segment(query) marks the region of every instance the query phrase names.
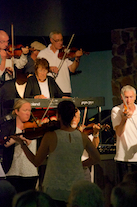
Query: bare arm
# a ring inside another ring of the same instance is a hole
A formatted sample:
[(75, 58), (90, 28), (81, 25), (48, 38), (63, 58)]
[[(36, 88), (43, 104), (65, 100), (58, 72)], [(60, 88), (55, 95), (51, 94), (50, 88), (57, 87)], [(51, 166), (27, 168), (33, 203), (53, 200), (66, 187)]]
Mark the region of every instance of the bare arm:
[(42, 139), (40, 146), (38, 149), (37, 154), (35, 155), (31, 152), (27, 146), (21, 138), (16, 136), (12, 136), (13, 139), (20, 144), (22, 149), (29, 160), (33, 165), (34, 163), (35, 168), (36, 167), (40, 166), (49, 153), (49, 141), (51, 137), (50, 132), (49, 132), (47, 133), (46, 133)]
[(100, 123), (96, 124), (94, 124), (93, 127), (93, 144), (95, 147), (96, 149), (98, 146), (100, 141), (99, 137)]
[(115, 131), (118, 136), (121, 137), (125, 130), (127, 120), (129, 120), (127, 119), (132, 117), (132, 112), (128, 112), (125, 114), (126, 113), (122, 113), (121, 117), (122, 115), (122, 117), (121, 121), (119, 125), (115, 126)]
[[(10, 140), (6, 142), (7, 143), (3, 145), (7, 148), (12, 145), (16, 142), (15, 140), (11, 138)], [(6, 137), (5, 138), (6, 140)]]
[(89, 166), (94, 165), (100, 162), (100, 154), (96, 148), (95, 148), (93, 144), (87, 136), (86, 134), (82, 133), (82, 135), (84, 147), (88, 153), (89, 156), (90, 157), (82, 162), (83, 166), (86, 166), (91, 167)]
[[(7, 148), (16, 143), (16, 142), (17, 141), (12, 138), (10, 138), (9, 141), (5, 142), (7, 143), (3, 145)], [(26, 142), (27, 147), (31, 142), (32, 141), (25, 138), (26, 137), (20, 136), (23, 138), (21, 138), (24, 142), (25, 144)], [(15, 135), (16, 137), (18, 136), (16, 135)], [(6, 136), (5, 139), (7, 138)], [(20, 138), (20, 137), (19, 136), (19, 138)]]
[(77, 51), (76, 51), (75, 55), (75, 59), (71, 65), (69, 67), (70, 72), (74, 73), (78, 67), (79, 65), (80, 58), (83, 54), (82, 49), (81, 49)]
[(97, 137), (93, 137), (93, 142), (92, 142), (96, 149), (98, 146), (100, 141), (99, 137), (99, 133)]
[(69, 66), (69, 68), (70, 72), (74, 73), (78, 67), (79, 65), (79, 61), (75, 61), (77, 60), (75, 59), (72, 64), (72, 65)]

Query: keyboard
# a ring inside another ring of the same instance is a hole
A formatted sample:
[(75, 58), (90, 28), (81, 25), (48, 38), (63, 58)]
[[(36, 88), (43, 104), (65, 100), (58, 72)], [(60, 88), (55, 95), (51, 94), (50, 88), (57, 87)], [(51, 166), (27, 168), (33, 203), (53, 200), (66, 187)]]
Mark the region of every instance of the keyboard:
[[(91, 97), (87, 98), (68, 98), (70, 99), (54, 98), (53, 100), (51, 99), (39, 99), (27, 98), (25, 99), (29, 101), (27, 102), (30, 102), (32, 108), (47, 108), (49, 105), (50, 103), (50, 108), (57, 108), (58, 103), (64, 100), (69, 100), (73, 101), (77, 108), (78, 107), (90, 107), (92, 108), (101, 106), (105, 106), (105, 98), (103, 97)], [(15, 101), (18, 99), (13, 100)], [(52, 104), (51, 102), (52, 100)]]

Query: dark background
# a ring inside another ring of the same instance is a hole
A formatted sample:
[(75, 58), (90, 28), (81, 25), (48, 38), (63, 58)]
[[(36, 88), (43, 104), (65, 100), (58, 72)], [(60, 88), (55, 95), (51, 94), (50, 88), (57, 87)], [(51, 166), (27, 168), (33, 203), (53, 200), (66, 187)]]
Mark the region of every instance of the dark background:
[(137, 1), (135, 0), (71, 0), (25, 0), (21, 1), (13, 0), (0, 0), (0, 28), (6, 31), (10, 35), (11, 31), (10, 26), (12, 22), (14, 26), (14, 40), (15, 44), (30, 44), (33, 40), (37, 40), (47, 45), (48, 45), (49, 41), (48, 35), (52, 30), (57, 29), (63, 33), (64, 37), (64, 42), (67, 44), (73, 32), (75, 35), (73, 42), (73, 46), (80, 47), (87, 51), (96, 51), (111, 50), (111, 30), (120, 28), (135, 27), (137, 26)]
[[(81, 59), (80, 65), (78, 69), (81, 73), (71, 76), (72, 89), (73, 89), (72, 97), (98, 97), (102, 96), (105, 97), (105, 106), (102, 107), (103, 112), (101, 120), (108, 116), (113, 106), (112, 101), (112, 91), (111, 87), (112, 69), (111, 60), (112, 56), (111, 51), (112, 47), (111, 40), (111, 30), (116, 29), (122, 29), (132, 27), (137, 27), (137, 0), (36, 0), (22, 0), (24, 1), (16, 0), (0, 0), (0, 29), (5, 30), (10, 36), (11, 32), (11, 23), (13, 23), (14, 29), (14, 39), (15, 45), (18, 44), (28, 45), (32, 42), (36, 40), (41, 42), (47, 46), (49, 43), (49, 38), (48, 36), (51, 31), (56, 29), (61, 31), (64, 37), (64, 44), (67, 45), (72, 34), (76, 34), (75, 35), (71, 45), (80, 48), (91, 53), (89, 56), (84, 55)], [(98, 118), (97, 110), (89, 109), (87, 115), (89, 119), (94, 115)], [(102, 133), (102, 141), (109, 140), (113, 132), (108, 131), (103, 137)], [(110, 115), (108, 121), (110, 124)]]

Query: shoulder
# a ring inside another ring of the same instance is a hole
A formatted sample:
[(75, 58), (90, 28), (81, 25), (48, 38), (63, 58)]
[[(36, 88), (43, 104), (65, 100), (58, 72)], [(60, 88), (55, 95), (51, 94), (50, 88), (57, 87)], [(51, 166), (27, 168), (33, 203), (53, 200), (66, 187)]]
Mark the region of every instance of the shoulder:
[(123, 108), (123, 104), (115, 106), (112, 108), (112, 112), (117, 112)]

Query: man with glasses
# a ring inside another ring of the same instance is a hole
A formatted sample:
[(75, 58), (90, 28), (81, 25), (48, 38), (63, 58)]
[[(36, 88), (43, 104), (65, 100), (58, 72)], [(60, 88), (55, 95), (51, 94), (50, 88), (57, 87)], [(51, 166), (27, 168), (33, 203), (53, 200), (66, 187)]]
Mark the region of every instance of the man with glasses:
[(8, 46), (9, 41), (9, 37), (8, 35), (5, 31), (1, 30), (0, 31), (0, 86), (7, 80), (14, 78), (15, 76), (13, 65), (15, 65), (18, 69), (22, 69), (27, 62), (27, 57), (26, 55), (29, 51), (28, 47), (24, 48), (20, 48), (22, 49), (22, 54), (19, 59), (15, 59), (13, 58), (7, 59), (7, 52), (6, 50)]
[[(49, 46), (43, 50), (38, 54), (38, 57), (47, 59), (50, 65), (50, 75), (55, 78), (56, 82), (60, 88), (66, 96), (71, 96), (72, 91), (71, 87), (70, 76), (69, 71), (73, 73), (74, 73), (79, 65), (80, 58), (83, 54), (82, 49), (76, 51), (75, 55), (75, 59), (73, 62), (67, 58), (64, 61), (61, 68), (58, 68), (60, 64), (61, 60), (58, 57), (59, 50), (62, 48), (63, 44), (63, 37), (61, 33), (62, 32), (56, 31), (52, 31), (49, 36), (51, 44), (49, 44)], [(54, 75), (55, 73), (55, 77)]]

